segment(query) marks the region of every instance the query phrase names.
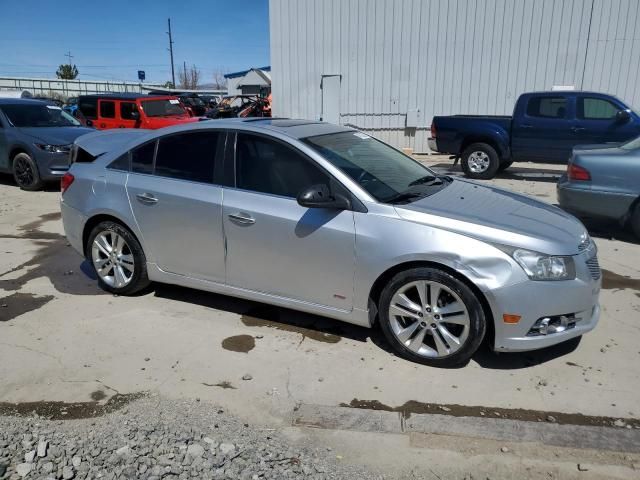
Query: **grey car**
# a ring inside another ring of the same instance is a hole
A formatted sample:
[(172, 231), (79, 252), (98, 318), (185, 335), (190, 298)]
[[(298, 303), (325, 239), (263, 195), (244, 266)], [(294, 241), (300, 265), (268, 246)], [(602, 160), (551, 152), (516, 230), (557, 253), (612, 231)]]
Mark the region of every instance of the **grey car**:
[(522, 351), (545, 347), (582, 335), (595, 327), (599, 317), (600, 272), (594, 244), (578, 220), (557, 208), (511, 192), (445, 176), (441, 176), (389, 146), (357, 130), (320, 122), (279, 119), (228, 119), (173, 127), (157, 131), (117, 131), (94, 133), (77, 139), (72, 151), (74, 162), (62, 181), (61, 206), (65, 232), (71, 245), (91, 262), (103, 289), (119, 294), (130, 294), (145, 288), (151, 281), (175, 284), (245, 298), (325, 316), (366, 327), (378, 324), (395, 351), (406, 359), (446, 367), (468, 361), (485, 337), (497, 351)]
[(95, 130), (83, 127), (80, 123), (57, 106), (45, 101), (26, 99), (0, 98), (0, 172), (12, 173), (17, 184), (24, 190), (38, 190), (48, 181), (59, 180), (69, 167), (69, 154), (72, 142), (82, 135)]
[(636, 236), (640, 239), (640, 136), (628, 142), (616, 145), (579, 146), (574, 150), (569, 162), (567, 171), (558, 182), (557, 189), (559, 203), (564, 209), (582, 217), (598, 220), (612, 220), (632, 229)]

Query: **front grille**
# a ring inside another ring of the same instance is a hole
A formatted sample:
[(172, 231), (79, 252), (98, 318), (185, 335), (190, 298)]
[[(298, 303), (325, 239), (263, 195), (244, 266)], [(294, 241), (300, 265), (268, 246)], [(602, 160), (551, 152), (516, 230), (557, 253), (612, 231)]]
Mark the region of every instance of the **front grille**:
[(594, 255), (593, 257), (586, 261), (586, 264), (593, 280), (597, 280), (599, 279), (601, 275), (601, 271), (599, 265), (597, 256)]

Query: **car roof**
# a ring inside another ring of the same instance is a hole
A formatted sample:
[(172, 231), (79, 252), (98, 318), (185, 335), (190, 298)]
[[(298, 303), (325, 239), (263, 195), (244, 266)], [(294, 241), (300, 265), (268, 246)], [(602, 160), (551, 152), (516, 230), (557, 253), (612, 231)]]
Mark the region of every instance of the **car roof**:
[(212, 128), (219, 128), (240, 129), (254, 131), (258, 131), (262, 130), (266, 131), (275, 132), (297, 139), (326, 134), (354, 131), (356, 130), (350, 127), (342, 126), (319, 121), (300, 119), (278, 118), (268, 118), (255, 117), (253, 118), (234, 118), (209, 120), (163, 128), (161, 133), (170, 133)]
[(0, 105), (46, 105), (50, 104), (50, 101), (35, 99), (8, 98), (4, 98), (0, 97)]
[(155, 94), (151, 95), (136, 93), (105, 93), (103, 94), (97, 94), (81, 95), (77, 98), (88, 99), (99, 99), (122, 100), (151, 99), (158, 99), (158, 97), (175, 97), (175, 95), (167, 94)]

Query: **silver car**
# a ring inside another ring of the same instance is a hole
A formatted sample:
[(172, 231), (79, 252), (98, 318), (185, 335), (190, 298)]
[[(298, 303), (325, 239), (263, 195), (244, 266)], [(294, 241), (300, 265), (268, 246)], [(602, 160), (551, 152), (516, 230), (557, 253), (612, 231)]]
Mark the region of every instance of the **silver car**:
[(503, 190), (437, 174), (387, 145), (357, 130), (320, 122), (279, 119), (232, 119), (203, 122), (153, 131), (128, 130), (91, 133), (77, 140), (72, 150), (73, 164), (62, 182), (61, 207), (66, 235), (72, 246), (92, 263), (102, 288), (118, 294), (130, 294), (145, 288), (152, 280), (241, 297), (321, 315), (369, 328), (378, 324), (399, 356), (430, 365), (449, 366), (467, 362), (485, 338), (499, 351), (522, 351), (550, 346), (593, 330), (599, 318), (600, 273), (594, 244), (579, 221), (558, 208)]

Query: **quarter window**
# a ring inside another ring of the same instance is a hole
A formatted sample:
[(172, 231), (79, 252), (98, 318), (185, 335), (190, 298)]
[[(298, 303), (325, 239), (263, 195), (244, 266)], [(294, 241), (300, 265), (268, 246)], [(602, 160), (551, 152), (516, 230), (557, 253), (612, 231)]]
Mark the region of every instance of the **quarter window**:
[(322, 184), (329, 185), (329, 176), (310, 161), (294, 150), (270, 139), (254, 135), (239, 133), (237, 137), (236, 154), (237, 161), (236, 176), (237, 187), (242, 189), (281, 196), (295, 198), (303, 189), (316, 184)]
[(100, 101), (100, 116), (103, 118), (115, 118), (115, 102), (111, 101)]
[(529, 99), (527, 107), (527, 115), (532, 117), (553, 118), (565, 118), (567, 110), (567, 99), (564, 97), (534, 97)]
[(108, 165), (108, 168), (112, 169), (125, 171), (129, 172), (129, 153), (127, 152), (116, 159)]
[(193, 181), (207, 183), (213, 183), (214, 163), (220, 136), (220, 132), (210, 131), (204, 131), (172, 135), (160, 139), (156, 159), (155, 174), (160, 176)]
[(618, 107), (609, 101), (604, 99), (589, 97), (583, 97), (578, 100), (578, 110), (577, 108), (578, 118), (589, 120), (609, 120), (615, 117), (619, 109)]
[(120, 118), (128, 120), (134, 120), (133, 113), (138, 111), (135, 103), (131, 102), (120, 102)]
[(153, 173), (153, 162), (156, 142), (152, 141), (134, 149), (131, 152), (131, 168), (133, 172), (149, 174)]

